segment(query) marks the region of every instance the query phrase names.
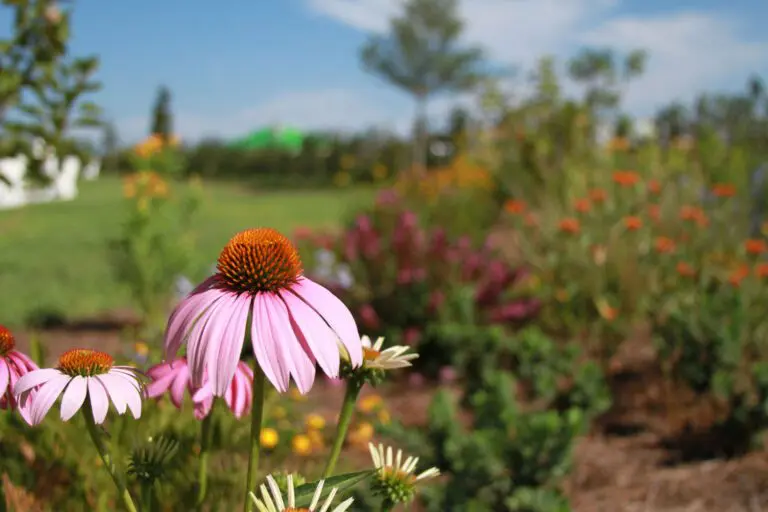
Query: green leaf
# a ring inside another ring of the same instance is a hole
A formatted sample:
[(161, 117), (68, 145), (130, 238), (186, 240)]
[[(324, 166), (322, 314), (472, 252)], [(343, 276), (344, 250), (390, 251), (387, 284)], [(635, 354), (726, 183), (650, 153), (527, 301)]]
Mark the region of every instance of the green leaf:
[[(338, 488), (338, 492), (340, 493), (354, 486), (375, 474), (375, 470), (367, 470), (363, 471), (343, 474), (331, 477), (325, 480), (321, 496), (321, 498), (326, 498), (333, 488)], [(301, 485), (295, 489), (296, 507), (307, 507), (310, 505), (317, 486), (318, 482), (312, 482)]]

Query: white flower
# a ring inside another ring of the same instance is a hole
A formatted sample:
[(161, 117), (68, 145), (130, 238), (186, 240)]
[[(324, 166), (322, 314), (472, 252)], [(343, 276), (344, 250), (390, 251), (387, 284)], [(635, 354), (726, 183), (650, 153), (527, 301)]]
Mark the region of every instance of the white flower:
[(381, 443), (377, 447), (369, 442), (369, 449), (374, 465), (380, 476), (386, 476), (390, 478), (396, 478), (401, 481), (415, 483), (415, 482), (439, 476), (440, 472), (436, 467), (432, 467), (414, 476), (413, 474), (419, 459), (418, 457), (409, 456), (403, 461), (403, 452), (399, 448), (393, 458), (393, 450), (391, 446), (385, 448)]
[(410, 347), (398, 345), (382, 350), (384, 338), (379, 336), (373, 344), (367, 335), (361, 336), (361, 342), (363, 346), (364, 366), (368, 368), (386, 370), (392, 370), (411, 366), (411, 360), (418, 358), (418, 354), (414, 353), (406, 353)]
[(261, 498), (257, 498), (255, 494), (251, 491), (250, 496), (255, 505), (260, 512), (337, 512), (344, 512), (349, 509), (353, 502), (353, 498), (350, 498), (330, 510), (331, 504), (337, 492), (337, 488), (332, 489), (322, 506), (318, 508), (324, 484), (324, 480), (319, 481), (311, 502), (308, 508), (296, 508), (295, 492), (292, 475), (287, 475), (287, 482), (288, 492), (286, 500), (287, 505), (283, 498), (276, 481), (272, 475), (267, 476), (267, 482), (269, 489), (263, 483), (260, 487)]

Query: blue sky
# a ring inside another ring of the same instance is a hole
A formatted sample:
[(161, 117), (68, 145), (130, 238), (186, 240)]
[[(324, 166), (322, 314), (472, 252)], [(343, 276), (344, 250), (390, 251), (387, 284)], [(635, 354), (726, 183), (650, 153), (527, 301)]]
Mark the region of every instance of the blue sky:
[[(127, 2), (96, 0), (75, 0), (72, 54), (98, 54), (103, 64), (99, 75), (105, 86), (96, 98), (116, 123), (122, 139), (135, 140), (147, 131), (149, 109), (159, 84), (171, 87), (177, 130), (186, 139), (209, 135), (229, 137), (265, 124), (282, 123), (306, 128), (329, 127), (351, 129), (374, 125), (402, 130), (407, 128), (413, 110), (409, 98), (360, 70), (357, 51), (369, 33), (383, 30), (400, 0), (266, 0), (229, 2), (134, 0)], [(485, 46), (496, 61), (528, 68), (544, 53), (565, 58), (583, 45), (609, 45), (621, 50), (646, 47), (651, 57), (647, 74), (626, 91), (627, 109), (643, 116), (665, 100), (691, 97), (697, 90), (740, 88), (751, 71), (759, 72), (768, 79), (768, 34), (759, 22), (768, 19), (768, 2), (758, 0), (467, 0), (462, 5), (469, 41)], [(438, 118), (457, 100), (441, 98), (432, 103), (432, 115)]]

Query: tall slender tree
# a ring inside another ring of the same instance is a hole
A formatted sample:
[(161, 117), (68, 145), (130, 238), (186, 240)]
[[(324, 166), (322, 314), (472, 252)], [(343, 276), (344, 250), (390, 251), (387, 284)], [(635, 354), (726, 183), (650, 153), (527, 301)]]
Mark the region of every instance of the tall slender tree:
[(173, 131), (173, 120), (171, 108), (171, 93), (167, 87), (161, 86), (158, 91), (156, 99), (153, 107), (152, 116), (152, 123), (150, 129), (150, 134), (159, 135), (165, 142), (169, 141)]
[(460, 39), (463, 29), (463, 22), (459, 15), (457, 0), (405, 0), (401, 14), (391, 20), (389, 34), (379, 37), (374, 35), (362, 48), (361, 59), (366, 70), (381, 77), (412, 96), (416, 104), (413, 163), (418, 172), (423, 172), (426, 166), (428, 131), (426, 111), (428, 100), (439, 93), (466, 91), (476, 86), (484, 75), (483, 65), (485, 60), (483, 51), (479, 47), (461, 46)]

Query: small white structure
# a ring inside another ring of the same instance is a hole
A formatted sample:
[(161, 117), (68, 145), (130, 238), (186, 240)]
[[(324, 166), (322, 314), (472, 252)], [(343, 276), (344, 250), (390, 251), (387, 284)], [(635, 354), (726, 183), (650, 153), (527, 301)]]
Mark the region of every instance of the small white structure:
[(30, 186), (25, 179), (30, 161), (25, 154), (9, 158), (0, 159), (0, 174), (5, 180), (0, 179), (0, 209), (18, 208), (27, 204), (48, 202), (58, 200), (72, 200), (77, 197), (78, 191), (77, 181), (81, 174), (85, 175), (86, 179), (92, 180), (98, 177), (100, 170), (100, 159), (94, 159), (83, 168), (79, 159), (73, 156), (66, 156), (61, 162), (51, 148), (47, 148), (42, 140), (36, 138), (32, 145), (32, 152), (34, 157), (43, 161), (41, 171), (51, 181), (48, 185), (41, 187)]

